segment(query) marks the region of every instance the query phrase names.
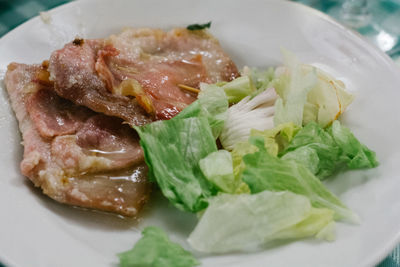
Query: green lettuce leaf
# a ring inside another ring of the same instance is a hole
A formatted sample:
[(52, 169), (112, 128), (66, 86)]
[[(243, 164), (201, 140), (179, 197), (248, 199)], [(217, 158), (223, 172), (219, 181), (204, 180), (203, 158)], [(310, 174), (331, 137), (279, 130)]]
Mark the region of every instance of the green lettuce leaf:
[(140, 127), (135, 127), (140, 137), (140, 143), (144, 151), (145, 160), (149, 169), (159, 186), (164, 196), (179, 209), (194, 212), (204, 209), (207, 205), (207, 198), (215, 193), (213, 187), (203, 175), (199, 166), (199, 161), (211, 153), (217, 151), (216, 144), (209, 125), (207, 119), (203, 117), (179, 119), (173, 119), (166, 121), (159, 121)]
[(216, 86), (208, 85), (204, 84), (198, 100), (193, 103), (186, 108), (179, 114), (170, 120), (166, 121), (157, 121), (140, 127), (134, 126), (140, 137), (140, 143), (144, 151), (145, 160), (149, 169), (149, 177), (157, 182), (163, 194), (173, 205), (182, 210), (193, 212), (197, 212), (207, 207), (207, 199), (212, 195), (216, 194), (216, 188), (205, 178), (200, 169), (199, 164), (200, 159), (217, 150), (216, 144), (215, 140), (222, 128), (224, 123), (224, 119), (228, 106), (227, 98), (223, 90)]
[(156, 227), (146, 227), (142, 232), (142, 237), (131, 250), (118, 254), (120, 261), (120, 266), (123, 267), (188, 267), (195, 266), (200, 264), (192, 255), (191, 253), (185, 250), (178, 244), (171, 242), (167, 235), (160, 229)]
[(312, 121), (299, 131), (287, 148), (281, 153), (282, 159), (289, 160), (294, 160), (306, 166), (310, 171), (321, 179), (325, 178), (331, 175), (338, 169), (345, 165), (350, 169), (371, 168), (376, 167), (378, 163), (374, 152), (370, 150), (356, 139), (349, 129), (341, 125), (339, 121), (334, 121), (331, 127), (325, 130), (318, 124)]
[(242, 71), (242, 76), (249, 76), (254, 86), (257, 90), (258, 92), (266, 90), (268, 88), (272, 87), (270, 83), (274, 78), (275, 74), (274, 72), (274, 68), (271, 67), (265, 70), (260, 69), (256, 68), (250, 68), (246, 66), (245, 66)]
[[(315, 71), (312, 71), (306, 74), (302, 74), (301, 65), (296, 56), (290, 52), (282, 49), (282, 53), (284, 57), (285, 68), (282, 70), (277, 68), (278, 74), (272, 83), (276, 91), (280, 97), (276, 100), (275, 107), (276, 109), (274, 119), (275, 125), (291, 122), (299, 126), (303, 126), (303, 115), (304, 107), (307, 101), (308, 92), (315, 86), (317, 80)], [(279, 74), (279, 70), (283, 72)]]
[(295, 239), (308, 237), (315, 236), (316, 238), (328, 241), (332, 241), (335, 240), (335, 223), (333, 217), (334, 212), (332, 210), (324, 208), (312, 208), (310, 212), (306, 218), (302, 221), (292, 226), (277, 233), (272, 237), (275, 239)]
[(250, 142), (256, 145), (259, 151), (252, 154), (248, 154), (243, 157), (245, 168), (242, 174), (243, 181), (248, 184), (252, 193), (257, 193), (265, 190), (276, 191), (288, 191), (308, 197), (314, 207), (332, 209), (335, 213), (335, 219), (357, 223), (359, 220), (357, 215), (350, 210), (334, 195), (326, 189), (319, 179), (315, 176), (304, 166), (294, 161), (280, 159), (269, 154), (264, 146), (264, 141), (262, 137), (251, 137)]
[[(291, 160), (295, 161), (304, 166), (309, 170), (321, 180), (329, 176), (334, 172), (334, 168), (322, 169), (320, 165), (320, 159), (316, 149), (309, 146), (302, 146), (293, 151), (291, 151), (281, 157), (284, 160)], [(324, 162), (323, 158), (321, 162)], [(331, 163), (330, 161), (326, 163)], [(333, 164), (328, 164), (331, 165)]]
[(234, 175), (236, 180), (242, 180), (242, 174), (245, 168), (245, 165), (243, 161), (243, 157), (244, 155), (256, 152), (258, 149), (257, 147), (247, 142), (240, 142), (235, 145), (235, 146), (231, 153), (232, 158), (233, 168)]
[(233, 104), (237, 103), (247, 96), (254, 97), (263, 91), (271, 87), (270, 84), (274, 77), (274, 69), (270, 68), (266, 70), (260, 70), (256, 68), (252, 68), (244, 67), (242, 72), (242, 76), (235, 79), (229, 82), (220, 82), (213, 84), (222, 88), (225, 92), (228, 98), (229, 103)]
[(353, 96), (345, 91), (345, 85), (340, 81), (333, 78), (332, 76), (318, 68), (300, 63), (294, 54), (286, 50), (282, 49), (282, 53), (284, 57), (285, 66), (276, 69), (275, 78), (271, 83), (275, 88), (280, 97), (276, 102), (276, 111), (274, 121), (276, 125), (287, 122), (292, 122), (300, 126), (308, 123), (314, 121), (324, 127), (328, 126), (342, 114), (347, 107), (353, 100)]
[[(280, 152), (285, 149), (296, 134), (300, 128), (292, 123), (286, 123), (278, 126), (270, 130), (261, 131), (253, 129), (250, 134), (252, 136), (260, 136), (264, 138), (264, 145), (268, 152), (272, 155), (277, 156), (278, 152)], [(243, 156), (258, 151), (258, 148), (254, 145), (246, 141), (247, 142), (240, 142), (236, 144), (231, 152), (233, 163), (234, 174), (237, 180), (241, 180), (241, 175), (245, 168), (245, 165), (243, 161)]]
[[(188, 239), (189, 244), (195, 249), (203, 252), (220, 253), (247, 249), (251, 247), (264, 244), (273, 240), (282, 239), (293, 239), (318, 235), (320, 231), (324, 230), (328, 224), (333, 223), (333, 211), (326, 209), (318, 209), (311, 206), (310, 202), (306, 197), (288, 192), (276, 192), (264, 191), (257, 194), (251, 195), (246, 194), (236, 195), (222, 194), (215, 197), (210, 201), (210, 205), (205, 211), (195, 229), (190, 235)], [(322, 237), (329, 236), (326, 232)]]
[(311, 122), (301, 129), (297, 134), (284, 152), (283, 153), (282, 159), (289, 160), (294, 160), (306, 166), (310, 171), (321, 179), (330, 176), (339, 167), (340, 161), (340, 150), (336, 143), (330, 134), (315, 122)]
[(251, 95), (252, 93), (256, 91), (256, 89), (251, 80), (249, 76), (243, 76), (235, 79), (230, 82), (226, 83), (222, 86), (228, 98), (229, 104), (233, 104), (238, 102), (247, 96)]
[(179, 113), (178, 115), (173, 118), (173, 120), (178, 119), (188, 118), (195, 117), (205, 117), (208, 121), (215, 139), (219, 136), (224, 126), (225, 121), (227, 117), (228, 103), (227, 97), (223, 89), (214, 84), (208, 84), (202, 83), (200, 86), (201, 90), (198, 96), (198, 99)]
[(222, 192), (232, 194), (245, 193), (249, 193), (250, 191), (247, 185), (240, 178), (240, 176), (235, 176), (233, 170), (233, 166), (231, 154), (225, 150), (220, 150), (210, 154), (205, 158), (199, 161), (200, 167), (205, 177), (212, 183)]
[(270, 154), (276, 156), (278, 155), (278, 153), (286, 148), (295, 136), (300, 129), (300, 127), (291, 122), (287, 123), (281, 124), (272, 129), (261, 131), (254, 129), (251, 130), (250, 136), (260, 136), (264, 138), (264, 143), (265, 147)]
[(337, 144), (341, 150), (341, 158), (346, 164), (350, 169), (371, 168), (378, 166), (378, 162), (376, 158), (376, 154), (364, 145), (360, 143), (358, 139), (353, 135), (349, 129), (341, 125), (339, 121), (335, 121), (332, 125), (328, 130)]

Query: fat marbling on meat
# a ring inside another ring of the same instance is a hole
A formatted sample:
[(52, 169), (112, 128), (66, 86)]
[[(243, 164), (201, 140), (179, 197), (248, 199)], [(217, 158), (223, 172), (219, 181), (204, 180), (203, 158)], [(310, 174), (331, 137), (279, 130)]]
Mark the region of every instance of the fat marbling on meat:
[(51, 85), (44, 85), (35, 80), (38, 74), (44, 69), (39, 65), (28, 65), (12, 63), (8, 66), (5, 81), (12, 107), (18, 120), (24, 146), (24, 155), (20, 166), (22, 174), (26, 176), (48, 196), (60, 202), (83, 207), (113, 212), (128, 216), (135, 216), (149, 196), (150, 186), (147, 180), (147, 170), (136, 132), (119, 119), (96, 113), (83, 106), (79, 106), (56, 95)]
[(220, 81), (230, 81), (239, 75), (235, 65), (222, 49), (217, 40), (205, 31), (191, 31), (184, 29), (174, 29), (168, 32), (157, 29), (136, 29), (128, 28), (118, 35), (113, 35), (106, 39), (78, 40), (68, 44), (63, 48), (52, 53), (49, 66), (50, 78), (54, 82), (57, 94), (74, 102), (79, 105), (86, 106), (95, 111), (120, 118), (131, 124), (142, 125), (158, 119), (170, 119), (195, 100), (196, 96), (181, 89), (178, 85), (182, 84), (192, 87), (198, 87), (201, 82), (213, 83)]

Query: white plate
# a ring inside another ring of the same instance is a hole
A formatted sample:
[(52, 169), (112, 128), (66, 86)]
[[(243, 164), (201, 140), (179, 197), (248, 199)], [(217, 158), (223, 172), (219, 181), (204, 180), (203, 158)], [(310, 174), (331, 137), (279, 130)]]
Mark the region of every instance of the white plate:
[[(72, 40), (76, 35), (87, 38), (103, 37), (117, 32), (124, 26), (169, 28), (199, 22), (213, 21), (211, 30), (239, 66), (270, 66), (281, 62), (279, 48), (283, 46), (293, 51), (305, 62), (316, 64), (345, 81), (351, 91), (356, 94), (356, 99), (343, 118), (344, 123), (350, 127), (359, 139), (376, 151), (381, 164), (378, 168), (366, 171), (349, 171), (329, 181), (327, 186), (363, 219), (360, 226), (339, 223), (337, 229), (337, 241), (330, 243), (309, 240), (296, 242), (251, 254), (233, 254), (222, 256), (200, 256), (204, 266), (370, 266), (379, 262), (400, 240), (400, 189), (399, 182), (400, 164), (399, 119), (400, 73), (389, 58), (349, 30), (339, 25), (321, 13), (301, 5), (283, 1), (231, 1), (195, 0), (151, 1), (129, 0), (119, 1), (91, 0), (74, 2), (50, 11), (52, 21), (50, 25), (46, 24), (39, 18), (34, 18), (0, 39), (0, 68), (3, 73), (10, 62), (38, 63), (49, 57), (51, 51)], [(16, 121), (8, 103), (4, 87), (0, 96), (0, 137), (2, 141), (0, 159), (0, 261), (13, 266), (106, 266), (118, 264), (117, 253), (131, 248), (140, 235), (140, 229), (148, 225), (158, 225), (165, 229), (173, 239), (187, 247), (185, 239), (196, 223), (196, 216), (177, 211), (159, 197), (150, 203), (139, 222), (124, 220), (112, 216), (76, 209), (56, 203), (40, 193), (20, 174), (19, 165), (22, 155), (22, 149)]]

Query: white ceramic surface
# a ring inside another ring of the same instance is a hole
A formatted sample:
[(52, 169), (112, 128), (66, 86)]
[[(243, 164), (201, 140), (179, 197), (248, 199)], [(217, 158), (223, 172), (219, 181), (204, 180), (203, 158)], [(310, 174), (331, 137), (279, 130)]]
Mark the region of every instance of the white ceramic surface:
[[(0, 39), (0, 75), (4, 74), (7, 64), (13, 61), (28, 63), (38, 63), (49, 57), (51, 51), (70, 41), (76, 36), (88, 38), (104, 37), (117, 32), (124, 26), (168, 28), (212, 21), (211, 31), (239, 66), (247, 65), (264, 67), (279, 64), (281, 60), (279, 50), (281, 46), (293, 51), (305, 62), (315, 64), (331, 72), (346, 83), (349, 89), (356, 95), (356, 99), (342, 119), (364, 143), (377, 152), (380, 164), (378, 168), (366, 171), (348, 171), (327, 182), (328, 187), (363, 219), (359, 226), (337, 223), (337, 241), (330, 243), (306, 240), (273, 247), (257, 253), (216, 256), (197, 255), (205, 266), (372, 266), (385, 257), (400, 239), (400, 141), (400, 109), (398, 103), (400, 96), (400, 73), (389, 58), (349, 30), (339, 25), (324, 15), (304, 6), (284, 1), (175, 0), (169, 1), (146, 0), (123, 0), (119, 1), (91, 0), (74, 2), (50, 11), (52, 19), (51, 24), (46, 24), (39, 18), (34, 18)], [(140, 236), (140, 229), (148, 225), (158, 225), (165, 229), (173, 239), (187, 247), (185, 239), (196, 223), (195, 216), (175, 210), (159, 196), (155, 197), (147, 207), (139, 221), (123, 220), (117, 217), (73, 208), (56, 203), (40, 193), (20, 174), (19, 165), (23, 152), (16, 121), (8, 103), (3, 83), (1, 83), (0, 104), (0, 137), (2, 141), (0, 153), (0, 261), (13, 266), (110, 266), (119, 264), (115, 253), (130, 249)]]

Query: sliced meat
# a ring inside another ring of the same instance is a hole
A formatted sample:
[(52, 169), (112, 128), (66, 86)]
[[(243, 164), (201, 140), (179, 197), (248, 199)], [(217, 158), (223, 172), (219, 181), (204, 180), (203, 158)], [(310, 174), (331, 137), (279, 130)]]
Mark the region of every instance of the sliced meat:
[(79, 107), (72, 103), (61, 98), (55, 94), (53, 90), (48, 89), (44, 89), (36, 92), (27, 99), (26, 106), (31, 119), (35, 125), (41, 136), (50, 138), (55, 136), (75, 133), (80, 125), (90, 116), (93, 115), (92, 112), (88, 112), (88, 109), (83, 107)]
[(185, 29), (176, 29), (166, 32), (156, 29), (127, 29), (118, 35), (113, 35), (106, 39), (75, 41), (66, 45), (63, 49), (53, 52), (50, 59), (50, 79), (54, 81), (57, 94), (74, 102), (79, 105), (84, 105), (95, 111), (120, 118), (131, 124), (142, 125), (154, 120), (171, 118), (196, 99), (196, 96), (182, 90), (178, 85), (182, 84), (193, 87), (198, 87), (201, 82), (211, 83), (231, 80), (239, 75), (236, 66), (224, 52), (216, 39), (204, 31), (189, 31)]
[(21, 164), (21, 173), (26, 176), (47, 195), (60, 202), (90, 208), (113, 212), (128, 216), (135, 216), (149, 196), (150, 186), (147, 180), (147, 170), (137, 134), (120, 119), (96, 113), (87, 108), (78, 106), (56, 95), (52, 87), (35, 82), (36, 77), (43, 69), (38, 65), (28, 65), (13, 63), (8, 66), (5, 79), (6, 87), (22, 133), (24, 148), (24, 155)]
[(79, 45), (73, 44), (68, 44), (64, 49), (57, 51), (52, 54), (50, 67), (51, 71), (51, 79), (55, 81), (55, 88), (57, 93), (64, 98), (68, 99), (79, 105), (86, 106), (97, 112), (112, 116), (116, 116), (128, 122), (137, 125), (145, 124), (153, 120), (136, 101), (124, 96), (110, 93), (107, 89), (95, 70), (95, 65), (97, 57), (97, 51), (100, 49), (102, 41), (88, 40)]

